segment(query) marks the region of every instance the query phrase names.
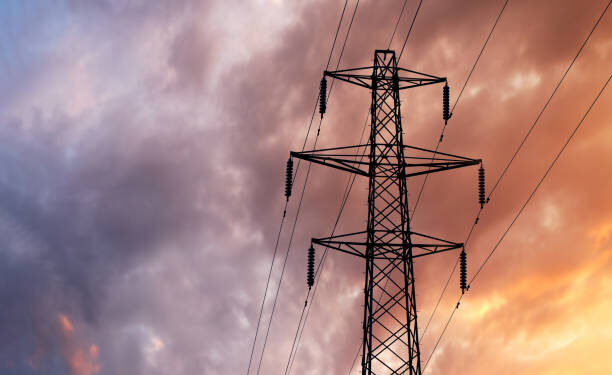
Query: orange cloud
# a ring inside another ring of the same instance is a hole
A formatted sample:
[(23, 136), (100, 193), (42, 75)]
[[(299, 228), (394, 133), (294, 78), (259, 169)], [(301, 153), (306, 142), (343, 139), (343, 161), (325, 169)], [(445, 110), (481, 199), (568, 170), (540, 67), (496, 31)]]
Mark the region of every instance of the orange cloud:
[(68, 334), (74, 332), (74, 328), (72, 324), (67, 316), (63, 314), (59, 314), (59, 320), (61, 325), (62, 331), (64, 334)]
[(70, 370), (72, 375), (90, 375), (98, 373), (100, 370), (100, 366), (97, 362), (98, 358), (98, 354), (99, 348), (94, 344), (92, 344), (87, 351), (82, 348), (77, 348), (71, 355), (69, 362)]
[(99, 349), (97, 345), (91, 343), (89, 346), (80, 344), (74, 336), (75, 330), (73, 325), (65, 314), (60, 314), (58, 318), (59, 320), (63, 337), (63, 346), (64, 358), (68, 366), (70, 375), (92, 375), (100, 372), (101, 367), (98, 361)]

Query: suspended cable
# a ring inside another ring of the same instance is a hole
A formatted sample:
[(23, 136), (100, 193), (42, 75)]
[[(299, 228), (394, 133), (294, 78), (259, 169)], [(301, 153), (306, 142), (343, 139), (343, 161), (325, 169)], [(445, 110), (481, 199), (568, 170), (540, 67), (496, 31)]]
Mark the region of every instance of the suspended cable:
[[(509, 0), (505, 0), (505, 1), (483, 45), (463, 85), (461, 90), (454, 103), (450, 112), (449, 118), (452, 117), (454, 110), (458, 103), (483, 53), (501, 17), (505, 10)], [(417, 209), (429, 176), (427, 173), (424, 178), (412, 211), (410, 220), (412, 221)], [(432, 158), (432, 162), (435, 157), (442, 141), (445, 130), (447, 125), (447, 121), (445, 121)]]
[[(299, 345), (299, 339), (301, 339), (300, 326), (304, 318), (304, 313), (308, 304), (307, 302), (311, 292), (311, 288), (309, 288), (305, 301), (304, 306), (300, 315), (300, 318), (298, 323), (298, 327), (296, 331), (290, 352), (290, 355), (285, 370), (285, 374), (290, 373), (293, 362), (292, 359), (292, 355), (294, 352), (294, 347), (297, 352), (297, 345)], [(338, 69), (340, 63), (346, 46), (347, 42), (354, 20), (359, 4), (359, 0), (358, 0), (353, 11), (349, 25), (338, 60), (336, 65), (336, 69)], [(315, 278), (319, 271), (321, 263), (326, 258), (326, 251), (322, 258), (317, 267), (315, 274)], [(329, 94), (327, 97), (328, 102), (332, 91), (335, 80), (332, 80), (330, 87)], [(322, 118), (319, 122), (319, 127), (317, 133), (317, 137), (320, 131), (321, 124)], [(318, 283), (318, 278), (314, 288), (313, 295), (317, 287)], [(308, 312), (306, 312), (306, 318), (311, 308), (308, 307)]]
[(461, 97), (480, 59), (483, 54), (486, 47), (501, 17), (507, 6), (509, 0), (506, 0), (503, 5), (489, 33), (470, 71), (464, 83), (456, 100), (455, 101), (451, 110), (451, 116)]
[(409, 30), (404, 41), (398, 59), (398, 63), (400, 59), (401, 60), (406, 44), (414, 26), (415, 22), (421, 7), (423, 0), (420, 0), (412, 20), (410, 25)]
[[(263, 298), (259, 314), (252, 346), (247, 370), (246, 374), (248, 375), (252, 364), (252, 360), (262, 317), (270, 281), (278, 248), (280, 236), (286, 216), (288, 203), (288, 199), (286, 199), (283, 210), (283, 214), (281, 220), (274, 248), (273, 255), (266, 282), (264, 292)], [(349, 0), (345, 0), (344, 6), (341, 13), (337, 28), (327, 62), (326, 69), (329, 65), (343, 19), (348, 1)], [(304, 150), (308, 139), (314, 118), (318, 100), (315, 100), (315, 103), (306, 135), (302, 147), (302, 151)], [(300, 165), (300, 159), (298, 162), (292, 182), (293, 184), (297, 176)]]
[[(262, 350), (257, 371), (257, 374), (259, 374), (261, 366), (262, 365), (268, 338), (274, 315), (276, 305), (286, 266), (294, 236), (297, 223), (301, 209), (306, 188), (311, 168), (311, 163), (308, 163), (307, 170), (296, 213), (291, 232), (280, 275), (274, 299), (270, 316), (267, 327)], [(313, 146), (315, 149), (319, 138), (321, 122), (321, 119), (319, 122), (319, 128), (317, 132)]]
[(529, 130), (526, 134), (518, 148), (502, 172), (499, 179), (492, 188), (490, 195), (495, 191), (501, 179), (505, 174), (513, 161), (523, 146), (526, 140), (533, 130), (538, 122), (544, 111), (547, 107), (567, 75), (573, 66), (575, 62), (579, 56), (607, 11), (612, 1), (610, 1), (604, 9), (602, 13), (597, 20), (587, 37), (584, 41), (560, 80), (532, 125)]
[(391, 37), (388, 44), (387, 49), (390, 49), (390, 47), (392, 43), (396, 33), (399, 23), (401, 19), (407, 3), (407, 0), (404, 0), (403, 3), (398, 19), (396, 23)]
[[(311, 167), (311, 163), (308, 163), (307, 171), (298, 206), (293, 224), (289, 241), (285, 255), (275, 295), (265, 336), (257, 371), (257, 374), (259, 374), (265, 353), (268, 338), (274, 315), (276, 305), (286, 266), (290, 251), (302, 204), (304, 195), (308, 180)], [(346, 45), (354, 20), (357, 9), (360, 1), (358, 0), (352, 15), (338, 60), (337, 67), (338, 67), (343, 55)], [(322, 118), (320, 118), (317, 131), (313, 145), (313, 148), (316, 148), (320, 133)], [(334, 81), (332, 81), (327, 99), (328, 102), (332, 92)], [(346, 0), (342, 13), (340, 22), (340, 24), (344, 15), (348, 0)], [(333, 46), (335, 46), (335, 41), (338, 35), (340, 27), (338, 27), (334, 40)], [(313, 112), (313, 118), (316, 107), (320, 98), (318, 95)], [(330, 57), (326, 66), (325, 70), (329, 69)], [(333, 53), (333, 49), (330, 53)], [(298, 169), (300, 164), (298, 163)]]
[[(558, 82), (553, 91), (538, 114), (536, 118), (523, 138), (517, 149), (508, 162), (489, 193), (486, 200), (488, 202), (502, 180), (510, 166), (522, 148), (546, 109), (576, 61), (610, 6), (612, 0), (611, 0), (604, 9), (591, 30), (582, 44), (566, 70)], [(440, 296), (429, 318), (423, 334), (424, 334), (438, 308), (439, 305), (446, 291), (458, 264), (459, 260), (457, 259), (452, 269)], [(468, 246), (467, 245), (484, 209), (482, 205), (478, 210), (472, 225), (464, 242), (464, 246)]]
[(559, 158), (570, 142), (597, 101), (605, 89), (612, 77), (612, 75), (610, 75), (596, 97), (587, 110), (561, 149), (557, 154), (543, 176), (541, 178), (510, 224), (491, 251), (477, 270), (471, 279), (469, 284), (471, 285), (478, 276), (484, 267), (488, 262), (509, 231), (537, 191), (556, 163)]
[[(313, 300), (321, 278), (320, 274), (323, 272), (328, 253), (327, 247), (324, 251), (323, 255), (317, 266), (315, 274), (315, 284), (312, 290), (312, 295), (310, 299), (311, 303), (308, 307), (303, 323), (300, 319), (296, 333), (297, 343), (296, 345), (295, 338), (292, 347), (292, 351), (295, 346), (295, 351), (293, 356), (288, 363), (288, 371), (285, 372), (286, 375), (290, 374), (291, 369), (297, 352), (310, 310), (312, 306), (312, 300)], [(334, 235), (338, 224), (341, 217), (356, 178), (355, 174), (349, 175), (349, 177), (341, 203), (341, 205), (332, 230), (331, 235), (332, 237)], [(361, 144), (367, 125), (367, 116), (362, 131), (359, 144)], [(365, 155), (365, 148), (360, 157), (360, 162)], [(306, 300), (311, 294), (309, 289)]]
[(443, 329), (441, 334), (438, 338), (423, 368), (422, 374), (423, 373), (425, 373), (426, 369), (436, 350), (453, 317), (455, 313), (458, 309), (460, 305), (460, 303), (464, 295), (465, 294), (462, 294), (457, 303), (453, 309)]
[[(606, 88), (612, 78), (612, 73), (607, 79), (590, 105), (559, 151), (555, 156), (543, 175), (540, 179), (516, 214), (513, 219), (498, 240), (488, 255), (479, 267), (469, 282), (469, 286), (474, 282), (500, 245), (534, 196), (552, 169), (556, 164), (560, 157), (576, 134)], [(424, 372), (427, 365), (437, 349), (438, 345), (453, 317), (456, 310), (457, 310), (464, 295), (462, 294), (453, 310), (428, 359), (423, 372)]]

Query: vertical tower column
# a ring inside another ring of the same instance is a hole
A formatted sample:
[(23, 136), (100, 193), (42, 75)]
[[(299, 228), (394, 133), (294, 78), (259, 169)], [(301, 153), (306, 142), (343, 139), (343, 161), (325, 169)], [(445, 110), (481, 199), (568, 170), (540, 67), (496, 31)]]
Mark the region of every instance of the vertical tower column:
[[(367, 229), (365, 297), (363, 345), (362, 374), (421, 374), (420, 368), (413, 267), (407, 199), (405, 166), (402, 133), (397, 62), (394, 51), (379, 51), (375, 52), (372, 80), (371, 130), (370, 134), (368, 214)], [(384, 244), (399, 243), (403, 245), (401, 249), (393, 249)], [(398, 256), (390, 256), (393, 252)]]

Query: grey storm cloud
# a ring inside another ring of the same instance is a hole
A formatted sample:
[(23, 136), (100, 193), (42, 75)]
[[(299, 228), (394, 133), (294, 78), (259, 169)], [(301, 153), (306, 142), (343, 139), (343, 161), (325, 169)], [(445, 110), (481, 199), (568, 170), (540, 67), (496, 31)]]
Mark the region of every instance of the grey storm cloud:
[[(230, 284), (229, 275), (209, 268), (207, 261), (220, 263), (225, 255), (215, 255), (217, 245), (233, 249), (231, 224), (242, 211), (225, 187), (232, 184), (233, 176), (224, 176), (215, 156), (222, 156), (223, 135), (188, 115), (158, 108), (151, 116), (143, 115), (142, 107), (155, 107), (174, 93), (173, 88), (148, 84), (155, 94), (132, 90), (74, 116), (62, 105), (47, 109), (44, 103), (28, 102), (31, 92), (19, 90), (8, 96), (9, 87), (2, 86), (6, 111), (1, 114), (2, 137), (6, 142), (0, 156), (2, 163), (2, 231), (5, 244), (1, 253), (3, 278), (0, 285), (3, 307), (0, 322), (2, 331), (0, 373), (85, 373), (74, 354), (62, 352), (61, 316), (67, 316), (82, 347), (93, 344), (100, 348), (99, 357), (89, 359), (99, 363), (102, 373), (141, 373), (157, 366), (160, 373), (167, 373), (169, 365), (157, 364), (147, 350), (156, 351), (161, 344), (170, 353), (188, 353), (205, 333), (192, 327), (204, 327), (206, 321), (225, 314), (227, 303), (212, 304), (199, 296), (211, 296), (218, 281)], [(56, 41), (81, 29), (87, 41), (96, 41), (108, 48), (93, 48), (104, 53), (120, 52), (149, 30), (147, 22), (172, 22), (178, 13), (165, 14), (164, 9), (178, 9), (167, 5), (152, 13), (149, 6), (134, 9), (74, 2), (62, 5), (66, 14), (57, 14), (40, 3), (36, 10), (40, 18), (57, 16), (66, 18), (55, 36), (41, 29), (39, 37)], [(41, 88), (36, 80), (49, 74), (64, 74), (61, 64), (80, 58), (78, 47), (74, 55), (51, 58), (46, 53), (29, 55), (28, 45), (15, 40), (15, 56), (34, 59), (24, 68), (12, 64), (26, 87)], [(201, 45), (183, 45), (184, 31), (169, 40), (175, 51), (167, 64), (171, 72), (205, 81), (206, 65), (196, 66), (189, 48), (197, 52)], [(216, 361), (187, 355), (176, 373), (194, 373)], [(173, 299), (175, 292), (162, 281), (185, 284), (184, 298)], [(35, 27), (38, 18), (26, 19), (13, 21), (17, 30)], [(81, 92), (70, 92), (70, 87), (57, 87), (71, 103)], [(109, 66), (93, 74), (105, 75), (126, 74)], [(26, 15), (17, 3), (12, 3), (17, 17)], [(182, 306), (186, 317), (171, 311)], [(85, 19), (91, 28), (82, 29)], [(110, 62), (114, 56), (103, 55)]]

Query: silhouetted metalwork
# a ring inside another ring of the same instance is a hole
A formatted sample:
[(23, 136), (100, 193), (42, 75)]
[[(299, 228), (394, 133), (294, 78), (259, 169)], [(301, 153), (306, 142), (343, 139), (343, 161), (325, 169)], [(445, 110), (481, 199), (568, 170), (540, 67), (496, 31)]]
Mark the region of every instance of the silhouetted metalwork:
[[(324, 76), (339, 79), (371, 90), (371, 129), (368, 144), (291, 153), (291, 156), (367, 177), (369, 181), (367, 228), (363, 231), (323, 238), (313, 238), (311, 243), (360, 257), (365, 259), (362, 375), (400, 374), (421, 375), (421, 370), (414, 279), (414, 258), (463, 248), (462, 244), (410, 231), (406, 178), (479, 164), (480, 160), (403, 145), (399, 90), (441, 83), (446, 83), (446, 79), (397, 67), (395, 52), (390, 50), (376, 50), (374, 56), (374, 65), (368, 67), (324, 72)], [(368, 156), (366, 161), (359, 160), (363, 152)]]
[(314, 274), (315, 254), (315, 250), (312, 244), (308, 250), (307, 269), (307, 283), (309, 290), (314, 284)]
[(326, 110), (327, 99), (326, 98), (327, 85), (327, 81), (325, 77), (324, 76), (321, 80), (320, 84), (319, 103), (319, 112), (321, 115), (321, 119)]
[(478, 171), (478, 175), (479, 203), (481, 207), (482, 208), (483, 208), (485, 203), (486, 203), (485, 198), (485, 171), (482, 165), (481, 165)]
[(443, 88), (443, 120), (445, 121), (445, 125), (447, 123), (451, 116), (450, 111), (450, 96), (449, 87), (447, 83)]
[(467, 256), (464, 248), (461, 252), (460, 255), (460, 287), (462, 291), (462, 295), (466, 291), (467, 287)]
[(291, 157), (287, 160), (286, 171), (285, 191), (285, 195), (288, 200), (291, 195), (292, 190), (292, 186), (293, 180), (292, 182), (293, 174), (293, 161)]

